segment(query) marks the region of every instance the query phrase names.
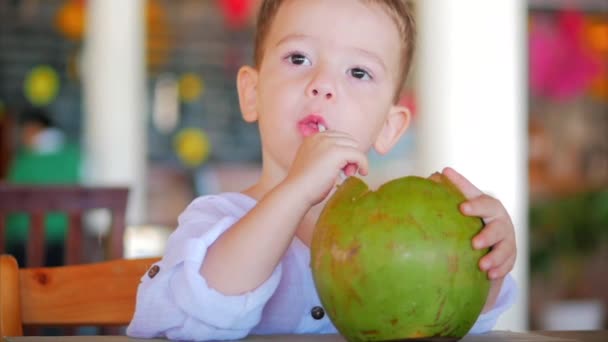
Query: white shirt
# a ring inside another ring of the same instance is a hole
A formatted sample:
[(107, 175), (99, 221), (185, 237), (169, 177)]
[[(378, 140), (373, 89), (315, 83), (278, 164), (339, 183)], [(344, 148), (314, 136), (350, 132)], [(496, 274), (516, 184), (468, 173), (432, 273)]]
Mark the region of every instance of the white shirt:
[[(164, 257), (151, 268), (142, 278), (138, 289), (135, 313), (127, 331), (127, 335), (141, 338), (164, 337), (177, 340), (216, 340), (239, 339), (251, 334), (321, 334), (338, 332), (326, 314), (316, 320), (311, 313), (313, 308), (322, 306), (315, 287), (310, 266), (310, 249), (295, 237), (279, 264), (269, 278), (262, 285), (250, 292), (235, 296), (227, 296), (209, 287), (199, 271), (209, 246), (221, 235), (257, 204), (256, 200), (239, 193), (224, 193), (217, 195), (203, 196), (194, 200), (179, 217), (177, 229), (169, 236)], [(491, 330), (497, 319), (515, 300), (517, 289), (514, 281), (509, 275), (505, 280), (495, 307), (488, 312), (481, 315), (469, 333), (482, 333)]]

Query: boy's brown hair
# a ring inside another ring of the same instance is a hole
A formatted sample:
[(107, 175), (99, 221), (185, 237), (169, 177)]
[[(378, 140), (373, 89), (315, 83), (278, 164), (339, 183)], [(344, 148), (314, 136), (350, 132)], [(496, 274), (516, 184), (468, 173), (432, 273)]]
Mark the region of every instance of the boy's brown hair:
[[(371, 4), (380, 5), (392, 19), (397, 26), (402, 41), (401, 54), (402, 63), (397, 87), (396, 100), (399, 96), (410, 71), (415, 48), (416, 32), (416, 26), (412, 10), (408, 0), (359, 0)], [(258, 12), (254, 51), (254, 60), (255, 66), (259, 68), (263, 58), (265, 41), (275, 16), (279, 9), (285, 0), (263, 0)]]

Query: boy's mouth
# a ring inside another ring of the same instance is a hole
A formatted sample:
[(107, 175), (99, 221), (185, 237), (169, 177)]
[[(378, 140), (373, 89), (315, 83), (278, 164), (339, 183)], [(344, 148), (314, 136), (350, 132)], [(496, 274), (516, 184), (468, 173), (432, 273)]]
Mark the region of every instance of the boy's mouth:
[(319, 131), (323, 131), (327, 129), (327, 125), (322, 117), (318, 115), (310, 115), (298, 122), (298, 129), (301, 134), (305, 137), (318, 133)]

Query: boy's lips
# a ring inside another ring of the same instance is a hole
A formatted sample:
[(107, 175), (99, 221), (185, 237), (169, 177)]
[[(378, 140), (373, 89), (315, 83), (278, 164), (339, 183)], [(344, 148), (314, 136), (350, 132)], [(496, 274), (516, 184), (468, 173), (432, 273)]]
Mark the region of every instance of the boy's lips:
[(314, 115), (309, 115), (300, 121), (298, 123), (298, 129), (301, 134), (305, 137), (315, 134), (319, 132), (319, 125), (321, 125), (327, 129), (327, 124), (321, 116), (313, 114)]

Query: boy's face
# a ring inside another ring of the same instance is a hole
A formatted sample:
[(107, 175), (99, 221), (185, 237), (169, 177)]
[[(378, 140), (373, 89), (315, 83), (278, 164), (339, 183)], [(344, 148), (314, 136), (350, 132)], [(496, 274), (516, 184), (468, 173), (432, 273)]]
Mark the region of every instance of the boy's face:
[(273, 163), (285, 170), (289, 168), (299, 146), (306, 136), (318, 133), (317, 124), (321, 123), (328, 129), (349, 133), (358, 141), (363, 151), (367, 151), (373, 146), (382, 153), (386, 152), (405, 130), (409, 121), (409, 114), (405, 108), (394, 106), (392, 102), (399, 78), (401, 42), (397, 28), (390, 16), (379, 6), (351, 0), (289, 0), (282, 5), (275, 17), (265, 42), (263, 60), (258, 71), (247, 67), (239, 73), (239, 92), (244, 118), (249, 121), (258, 120), (262, 139), (264, 163)]

